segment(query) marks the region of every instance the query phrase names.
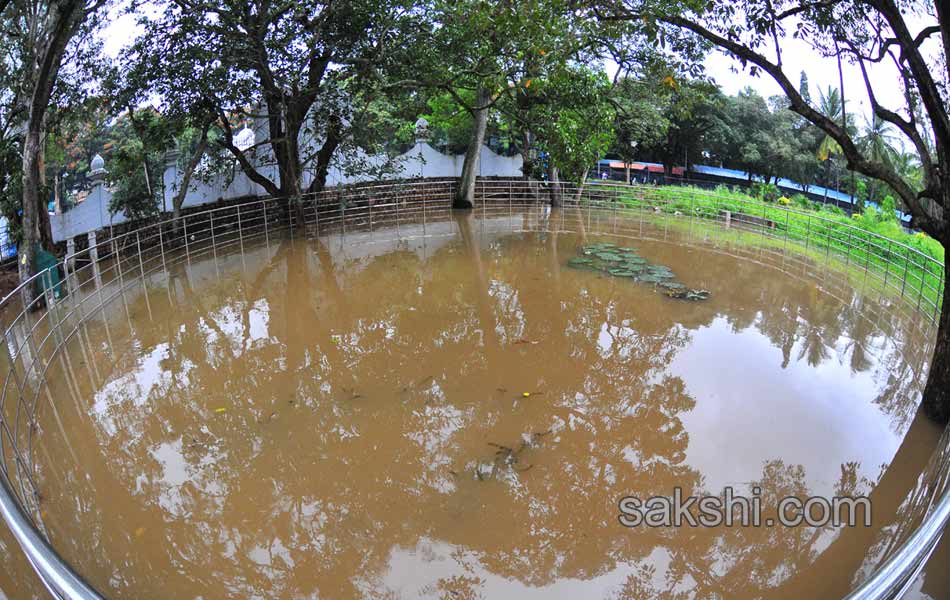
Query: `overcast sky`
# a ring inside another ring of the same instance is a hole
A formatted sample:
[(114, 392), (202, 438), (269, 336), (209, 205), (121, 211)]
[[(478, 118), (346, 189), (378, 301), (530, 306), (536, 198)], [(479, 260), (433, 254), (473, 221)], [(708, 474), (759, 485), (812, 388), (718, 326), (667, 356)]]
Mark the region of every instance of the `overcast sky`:
[[(838, 65), (834, 59), (823, 57), (804, 42), (787, 36), (783, 43), (783, 61), (785, 71), (797, 87), (800, 74), (804, 70), (808, 75), (812, 97), (817, 102), (820, 88), (827, 91), (828, 86), (839, 87)], [(739, 63), (721, 52), (713, 51), (705, 62), (707, 72), (722, 88), (725, 93), (733, 95), (749, 85), (765, 97), (783, 93), (770, 76), (764, 74), (754, 77), (743, 71), (736, 72)], [(889, 108), (899, 110), (904, 104), (901, 82), (895, 68), (889, 63), (884, 62), (869, 71), (879, 102)], [(106, 53), (114, 58), (122, 47), (135, 37), (137, 30), (134, 17), (127, 15), (118, 16), (120, 10), (112, 9), (110, 16), (112, 23), (101, 33)], [(855, 66), (844, 64), (844, 87), (849, 109), (861, 115), (856, 122), (862, 126), (871, 111), (864, 82), (860, 70)], [(913, 17), (907, 20), (915, 35), (926, 23)]]

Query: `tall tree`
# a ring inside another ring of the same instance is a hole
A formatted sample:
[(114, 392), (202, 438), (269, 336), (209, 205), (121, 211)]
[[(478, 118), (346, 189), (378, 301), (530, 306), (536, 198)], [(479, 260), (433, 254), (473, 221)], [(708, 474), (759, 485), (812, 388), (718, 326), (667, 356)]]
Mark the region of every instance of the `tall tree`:
[(803, 100), (807, 103), (811, 104), (811, 95), (808, 76), (804, 70), (802, 70), (800, 76), (799, 91), (802, 96)]
[[(335, 2), (273, 3), (268, 0), (236, 1), (171, 0), (163, 4), (157, 18), (153, 18), (154, 6), (141, 20), (145, 32), (128, 52), (128, 57), (147, 62), (142, 70), (167, 106), (200, 107), (199, 113), (213, 113), (223, 134), (214, 142), (231, 154), (248, 178), (273, 196), (298, 201), (303, 194), (322, 191), (334, 157), (347, 138), (353, 107), (349, 99), (358, 90), (360, 80), (376, 80), (375, 72), (387, 64), (393, 45), (408, 35), (407, 27), (414, 17), (401, 0)], [(251, 120), (258, 139), (248, 148), (236, 143), (238, 123)], [(270, 163), (277, 165), (274, 173), (267, 167)]]
[[(51, 105), (70, 42), (74, 40), (89, 20), (104, 4), (106, 0), (63, 0), (15, 2), (0, 2), (0, 21), (4, 35), (16, 40), (6, 48), (14, 52), (5, 58), (6, 67), (15, 74), (12, 79), (15, 86), (10, 103), (11, 113), (7, 127), (18, 132), (20, 140), (21, 168), (22, 214), (18, 262), (21, 281), (28, 279), (36, 272), (36, 247), (42, 242), (51, 245), (42, 170), (43, 136)], [(24, 289), (25, 300), (29, 305), (33, 299), (33, 289)]]
[(669, 100), (668, 89), (658, 82), (647, 79), (635, 79), (631, 77), (622, 77), (615, 82), (612, 96), (616, 107), (614, 128), (615, 135), (611, 151), (617, 154), (623, 159), (625, 167), (624, 179), (627, 184), (631, 183), (631, 171), (630, 164), (634, 159), (638, 148), (652, 147), (662, 142), (666, 137), (670, 123), (665, 112)]
[(593, 34), (594, 24), (579, 14), (570, 0), (528, 0), (523, 2), (474, 0), (455, 1), (435, 0), (431, 3), (429, 33), (418, 38), (410, 57), (404, 61), (405, 76), (390, 84), (449, 95), (471, 115), (473, 126), (463, 165), (461, 181), (453, 201), (454, 207), (463, 208), (472, 206), (480, 152), (486, 124), (491, 123), (491, 112), (502, 111), (519, 141), (526, 177), (535, 176), (538, 127), (543, 124), (533, 120), (542, 113), (537, 108), (546, 102), (544, 81), (550, 81), (568, 66), (581, 67), (592, 62), (598, 42)]

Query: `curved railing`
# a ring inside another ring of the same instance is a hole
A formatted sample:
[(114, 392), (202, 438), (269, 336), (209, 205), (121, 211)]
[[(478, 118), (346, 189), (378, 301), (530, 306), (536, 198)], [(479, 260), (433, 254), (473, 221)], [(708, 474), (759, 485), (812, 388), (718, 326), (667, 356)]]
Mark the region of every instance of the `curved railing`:
[[(346, 230), (372, 233), (410, 225), (420, 227), (448, 218), (455, 181), (420, 181), (405, 183), (383, 183), (336, 188), (295, 201), (267, 198), (191, 212), (178, 219), (148, 223), (124, 232), (102, 231), (91, 234), (85, 247), (77, 249), (73, 239), (62, 262), (39, 273), (0, 301), (6, 363), (0, 390), (0, 514), (49, 592), (58, 599), (81, 600), (101, 598), (51, 546), (43, 522), (33, 460), (33, 438), (43, 394), (53, 403), (43, 379), (53, 360), (89, 319), (105, 317), (109, 304), (136, 285), (147, 289), (151, 278), (168, 274), (173, 265), (226, 250), (285, 236), (318, 236)], [(815, 280), (832, 293), (836, 285), (859, 288), (865, 293), (877, 293), (908, 320), (930, 328), (939, 317), (944, 284), (943, 263), (911, 247), (818, 214), (695, 190), (662, 190), (649, 186), (628, 186), (598, 182), (582, 188), (568, 185), (552, 186), (517, 180), (485, 180), (477, 185), (475, 213), (513, 215), (518, 211), (554, 201), (576, 211), (577, 224), (597, 233), (624, 233), (623, 228), (691, 228), (698, 222), (719, 225), (702, 229), (701, 236), (707, 243), (754, 247), (759, 259)], [(922, 522), (848, 598), (865, 600), (899, 598), (916, 578), (950, 520), (950, 489), (937, 489), (932, 495), (930, 509)]]

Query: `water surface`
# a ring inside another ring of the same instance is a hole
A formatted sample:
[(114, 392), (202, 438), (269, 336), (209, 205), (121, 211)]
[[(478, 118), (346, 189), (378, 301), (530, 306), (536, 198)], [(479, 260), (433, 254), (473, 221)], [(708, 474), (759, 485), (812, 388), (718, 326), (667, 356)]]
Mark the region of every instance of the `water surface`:
[[(71, 344), (71, 365), (52, 367), (60, 429), (47, 407), (37, 451), (44, 520), (57, 547), (95, 586), (114, 598), (836, 598), (849, 589), (868, 552), (879, 551), (879, 529), (906, 518), (900, 506), (936, 444), (936, 430), (915, 416), (929, 345), (913, 334), (866, 317), (870, 297), (831, 297), (817, 283), (789, 276), (755, 261), (688, 244), (664, 231), (665, 240), (619, 239), (594, 231), (513, 231), (512, 220), (466, 218), (444, 223), (444, 234), (421, 239), (357, 233), (275, 240), (242, 251), (180, 263), (144, 294), (131, 293)], [(627, 529), (617, 523), (617, 501), (626, 495), (717, 494), (727, 485), (742, 493), (760, 486), (766, 501), (788, 495), (871, 494), (876, 513), (872, 529), (795, 528)], [(713, 293), (707, 301), (688, 302), (666, 298), (654, 286), (564, 266), (580, 247), (593, 241), (613, 241), (673, 270), (681, 282)]]

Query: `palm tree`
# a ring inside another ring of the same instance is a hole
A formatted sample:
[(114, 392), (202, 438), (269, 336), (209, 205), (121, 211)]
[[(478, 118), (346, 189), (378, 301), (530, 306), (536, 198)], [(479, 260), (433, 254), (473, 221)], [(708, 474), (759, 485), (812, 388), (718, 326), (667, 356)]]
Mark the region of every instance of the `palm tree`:
[[(830, 187), (831, 182), (832, 168), (838, 170), (834, 160), (830, 160), (833, 156), (842, 154), (842, 150), (839, 144), (826, 133), (822, 138), (817, 150), (817, 158), (826, 164), (824, 179), (824, 186), (826, 190)], [(842, 109), (841, 95), (838, 89), (828, 85), (827, 92), (819, 87), (819, 104), (818, 109), (822, 114), (835, 121), (839, 121)], [(838, 188), (836, 179), (835, 190)]]
[(866, 122), (863, 135), (858, 141), (859, 147), (866, 157), (872, 160), (881, 162), (893, 167), (900, 152), (897, 148), (897, 142), (892, 125), (876, 115)]
[[(858, 140), (859, 149), (868, 159), (893, 167), (901, 153), (897, 147), (898, 143), (892, 125), (874, 114), (871, 119), (866, 121), (863, 134)], [(878, 187), (877, 180), (870, 180), (869, 198), (875, 198)]]
[(902, 178), (910, 182), (915, 189), (919, 191), (922, 187), (922, 176), (921, 165), (919, 157), (915, 152), (897, 152), (893, 158), (892, 166)]
[[(819, 102), (818, 111), (836, 123), (840, 123), (842, 119), (842, 112), (845, 108), (845, 104), (842, 100), (840, 89), (829, 85), (826, 90), (819, 88)], [(822, 140), (817, 153), (819, 160), (826, 161), (831, 155), (839, 155), (843, 152), (841, 148), (835, 140), (826, 134)], [(853, 129), (853, 114), (848, 114), (845, 119), (846, 123), (846, 129), (850, 130)]]

